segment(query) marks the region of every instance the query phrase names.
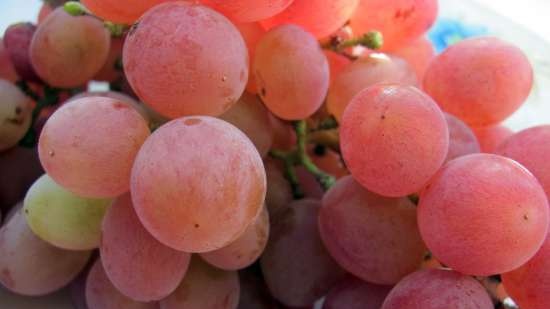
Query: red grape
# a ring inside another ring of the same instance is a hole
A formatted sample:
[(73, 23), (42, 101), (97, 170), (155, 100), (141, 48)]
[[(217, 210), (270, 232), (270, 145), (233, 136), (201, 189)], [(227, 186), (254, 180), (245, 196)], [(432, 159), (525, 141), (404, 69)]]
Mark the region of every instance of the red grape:
[(0, 38), (0, 79), (4, 79), (8, 81), (13, 82), (17, 81), (19, 78), (12, 62), (9, 54), (4, 45), (4, 43), (3, 38)]
[(493, 125), (493, 126), (473, 128), (475, 134), (480, 144), (481, 151), (487, 153), (494, 153), (497, 149), (497, 147), (509, 137), (515, 133), (510, 129), (502, 125)]
[(253, 63), (257, 44), (266, 32), (263, 28), (259, 23), (240, 23), (236, 25), (244, 40), (248, 50), (249, 60), (249, 76), (246, 88), (248, 92), (255, 94), (258, 92), (254, 76)]
[(250, 22), (262, 20), (270, 17), (282, 11), (291, 4), (295, 0), (234, 0), (230, 1), (224, 0), (202, 0), (200, 1), (210, 6), (227, 16), (232, 20), (236, 22)]
[(352, 276), (350, 276), (340, 282), (334, 287), (330, 291), (326, 297), (323, 307), (323, 309), (380, 309), (386, 297), (391, 290), (391, 286), (384, 286), (374, 285), (360, 280)]
[(170, 0), (133, 0), (129, 1), (111, 0), (82, 0), (81, 2), (94, 14), (105, 20), (125, 24), (132, 24), (145, 12), (157, 4), (169, 1)]
[(445, 117), (449, 130), (449, 149), (447, 154), (446, 161), (449, 161), (458, 157), (474, 153), (480, 153), (480, 147), (476, 137), (471, 129), (463, 122), (459, 119), (445, 112)]
[(397, 49), (389, 51), (390, 54), (397, 56), (407, 61), (416, 73), (418, 80), (422, 81), (431, 61), (435, 58), (436, 52), (433, 45), (428, 38), (424, 37), (420, 37), (412, 42)]
[(38, 77), (31, 63), (30, 55), (29, 51), (32, 39), (37, 27), (31, 23), (17, 23), (7, 28), (4, 34), (4, 44), (7, 51), (10, 56), (13, 65), (17, 73), (22, 79), (36, 82), (40, 82), (40, 77)]

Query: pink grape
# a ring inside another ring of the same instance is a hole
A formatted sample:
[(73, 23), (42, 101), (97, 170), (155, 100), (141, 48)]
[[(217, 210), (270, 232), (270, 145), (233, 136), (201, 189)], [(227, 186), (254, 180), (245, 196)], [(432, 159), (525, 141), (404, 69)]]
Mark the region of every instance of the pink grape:
[(292, 125), (288, 122), (280, 119), (273, 115), (274, 114), (269, 113), (270, 125), (272, 129), (273, 141), (272, 148), (276, 149), (285, 150), (291, 150), (295, 145), (297, 141), (296, 134)]
[(438, 11), (438, 0), (395, 0), (391, 1), (379, 0), (361, 0), (350, 21), (350, 25), (355, 33), (364, 33), (372, 30), (376, 30), (382, 33), (384, 40), (383, 50), (394, 50), (411, 42), (425, 33), (435, 21)]
[(94, 80), (110, 82), (115, 82), (120, 79), (121, 79), (123, 74), (121, 64), (122, 66), (122, 56), (123, 50), (124, 38), (120, 38), (112, 37), (109, 52), (107, 57), (101, 69), (97, 72), (93, 78)]
[(506, 139), (514, 134), (512, 130), (508, 128), (503, 125), (493, 125), (493, 126), (473, 128), (475, 134), (480, 144), (481, 151), (487, 153), (493, 153), (497, 150), (498, 146), (506, 140)]
[(17, 81), (19, 78), (9, 55), (9, 54), (4, 45), (3, 38), (0, 38), (0, 79), (4, 79), (8, 81), (13, 82)]
[(248, 79), (248, 57), (245, 43), (237, 28), (224, 16), (207, 7), (184, 1), (176, 1), (159, 5), (148, 11), (132, 29), (126, 38), (123, 54), (124, 69), (130, 84), (140, 99), (162, 115), (172, 118), (190, 115), (203, 115), (218, 116), (231, 107), (242, 94)]
[(325, 50), (324, 53), (327, 58), (328, 64), (329, 64), (330, 78), (330, 82), (332, 83), (337, 76), (344, 71), (346, 67), (352, 63), (352, 61), (346, 57), (340, 54), (333, 51), (327, 50)]
[(131, 186), (132, 198), (138, 215), (148, 231), (164, 244), (179, 250), (196, 253), (212, 251), (226, 246), (238, 238), (255, 219), (261, 210), (265, 196), (266, 186), (265, 172), (260, 156), (251, 141), (239, 130), (227, 122), (207, 116), (195, 116), (173, 120), (156, 130), (141, 148), (132, 171)]
[(357, 7), (359, 0), (294, 0), (290, 6), (280, 13), (268, 19), (261, 22), (265, 28), (270, 29), (283, 24), (294, 24), (303, 28), (312, 34), (317, 38), (322, 38), (331, 34), (346, 23)]
[(428, 38), (424, 37), (420, 37), (412, 42), (397, 49), (389, 51), (390, 54), (401, 58), (405, 60), (413, 69), (416, 73), (418, 80), (422, 81), (431, 61), (435, 58), (436, 52), (433, 45)]
[(432, 61), (425, 75), (424, 82), (424, 89), (441, 107), (445, 111), (456, 116), (468, 124), (475, 127), (496, 124), (509, 116), (521, 106), (529, 94), (533, 84), (533, 71), (528, 59), (518, 47), (493, 37), (484, 37), (465, 40), (451, 46)]
[(158, 304), (153, 302), (147, 303), (139, 302), (131, 299), (119, 292), (111, 282), (107, 276), (100, 260), (98, 259), (94, 264), (89, 273), (86, 281), (85, 290), (86, 301), (89, 309), (159, 309)]
[(112, 22), (126, 24), (131, 24), (138, 20), (139, 17), (148, 10), (157, 4), (169, 1), (170, 0), (134, 0), (130, 1), (110, 0), (82, 0), (81, 2), (95, 15), (101, 18)]
[(41, 24), (46, 18), (49, 15), (53, 12), (53, 10), (52, 6), (48, 3), (44, 3), (41, 8), (40, 10), (37, 18), (38, 24)]
[(31, 63), (29, 51), (32, 39), (37, 27), (31, 23), (16, 23), (7, 28), (4, 34), (4, 44), (7, 51), (10, 56), (11, 60), (18, 75), (24, 80), (36, 82), (40, 82), (40, 79), (37, 75)]
[(264, 207), (258, 218), (246, 230), (239, 238), (227, 246), (217, 250), (201, 254), (201, 257), (210, 264), (218, 268), (226, 270), (238, 270), (249, 266), (258, 259), (264, 250), (268, 240), (270, 223), (267, 208)]
[(346, 176), (338, 181), (325, 195), (319, 217), (319, 226), (321, 237), (327, 249), (331, 255), (341, 266), (354, 275), (368, 282), (386, 285), (397, 283), (400, 279), (419, 268), (422, 262), (426, 249), (418, 230), (415, 205), (407, 198), (388, 198), (379, 196), (366, 190), (350, 176)]
[(496, 153), (512, 159), (518, 162), (528, 169), (538, 180), (548, 196), (550, 196), (550, 144), (548, 144), (550, 137), (550, 125), (542, 125), (523, 130), (515, 134), (508, 138), (497, 148)]
[(9, 290), (15, 293), (28, 296), (39, 296), (49, 294), (62, 288), (75, 278), (84, 267), (90, 256), (91, 251), (66, 251), (52, 246), (36, 237), (27, 225), (25, 218), (21, 211), (17, 211), (0, 230), (0, 253), (0, 284)]
[(458, 157), (474, 153), (480, 153), (480, 147), (476, 137), (472, 130), (463, 122), (459, 119), (445, 112), (445, 118), (448, 126), (449, 132), (449, 149), (447, 154), (446, 161), (449, 161)]
[(293, 199), (292, 191), (290, 185), (285, 177), (282, 168), (278, 165), (279, 162), (267, 157), (264, 162), (266, 174), (267, 186), (265, 202), (271, 217), (279, 216), (277, 215), (284, 211)]
[(169, 296), (160, 302), (160, 309), (236, 309), (239, 302), (239, 298), (240, 288), (238, 274), (233, 271), (228, 271), (220, 270), (208, 265), (199, 258), (195, 256), (192, 261), (187, 274), (177, 289)]
[(91, 79), (101, 69), (107, 58), (110, 46), (110, 35), (101, 22), (92, 16), (72, 16), (65, 12), (63, 8), (56, 8), (38, 28), (33, 37), (30, 48), (31, 63), (39, 77), (52, 86), (63, 88), (68, 88), (82, 86)]
[(258, 23), (239, 23), (235, 25), (241, 34), (244, 40), (248, 50), (249, 60), (249, 76), (246, 88), (247, 91), (254, 94), (257, 94), (257, 88), (254, 76), (253, 64), (256, 47), (258, 43), (263, 36), (266, 32), (264, 28)]
[(302, 199), (291, 203), (285, 211), (272, 226), (271, 235), (266, 249), (260, 260), (261, 267), (268, 287), (273, 296), (287, 306), (299, 307), (312, 305), (316, 300), (326, 294), (331, 287), (343, 277), (343, 272), (329, 255), (322, 242), (319, 234), (317, 220), (320, 206), (320, 202), (312, 199)]
[(396, 57), (389, 57), (383, 54), (378, 54), (374, 53), (360, 58), (349, 65), (334, 79), (329, 88), (327, 99), (327, 108), (330, 113), (335, 116), (337, 120), (341, 120), (344, 112), (352, 99), (360, 92), (366, 88), (379, 83), (393, 83), (414, 86), (418, 84), (415, 73), (404, 60)]
[(146, 121), (132, 108), (128, 104), (121, 101), (103, 97), (89, 97), (72, 101), (64, 105), (55, 112), (46, 123), (40, 136), (38, 148), (41, 162), (48, 174), (60, 185), (72, 192), (83, 197), (114, 197), (128, 191), (130, 184), (130, 174), (133, 162), (141, 146), (150, 133)]
[(550, 238), (547, 236), (545, 243), (534, 257), (521, 267), (510, 272), (502, 275), (503, 283), (506, 291), (521, 308), (526, 309), (542, 309), (550, 307), (550, 301), (548, 297), (550, 290)]
[(212, 7), (225, 15), (233, 21), (238, 22), (252, 22), (262, 20), (270, 17), (282, 11), (290, 5), (295, 0), (235, 0), (231, 1), (221, 0), (202, 0), (203, 3)]
[(448, 270), (442, 270), (430, 269), (416, 272), (408, 276), (404, 279), (392, 290), (383, 304), (382, 309), (440, 309), (455, 308), (465, 309), (469, 308), (484, 309), (492, 309), (494, 307), (490, 298), (483, 286), (473, 278)]
[(133, 208), (130, 194), (125, 194), (117, 199), (106, 213), (102, 227), (102, 239), (100, 249), (103, 266), (109, 278), (121, 293), (133, 299), (144, 302), (158, 300), (167, 296), (175, 290), (185, 275), (190, 259), (190, 255), (165, 246), (148, 233), (142, 225)]
[(269, 119), (269, 115), (267, 110), (261, 101), (254, 95), (245, 92), (236, 104), (223, 114), (219, 118), (228, 122), (234, 125), (249, 137), (262, 157), (266, 156), (270, 149), (273, 141)]
[(348, 168), (355, 179), (372, 192), (385, 196), (398, 197), (419, 191), (442, 165), (447, 153), (449, 141), (448, 129), (443, 114), (434, 101), (416, 88), (393, 85), (375, 85), (360, 92), (349, 104), (343, 116), (340, 132), (342, 154)]
[(432, 178), (429, 184), (421, 194), (418, 210), (418, 223), (421, 234), (428, 248), (439, 261), (455, 270), (465, 274), (483, 276), (498, 274), (513, 270), (526, 262), (539, 250), (547, 233), (549, 221), (549, 212), (547, 199), (543, 189), (533, 175), (517, 162), (500, 156), (489, 154), (472, 154), (450, 161)]
[(308, 197), (314, 199), (319, 199), (319, 200), (323, 197), (324, 193), (323, 189), (320, 184), (311, 173), (306, 170), (303, 166), (298, 166), (296, 169), (297, 178), (305, 197)]
[(19, 141), (24, 137), (31, 125), (32, 117), (33, 103), (30, 98), (25, 95), (17, 86), (6, 80), (0, 79), (0, 96), (1, 100), (0, 109), (0, 152), (16, 146)]
[(329, 81), (329, 69), (327, 60), (314, 37), (300, 27), (293, 25), (283, 25), (270, 30), (260, 41), (257, 46), (254, 62), (255, 77), (260, 96), (270, 111), (277, 116), (286, 120), (296, 120), (309, 117), (321, 106), (325, 97)]
[(350, 276), (340, 282), (334, 287), (330, 291), (326, 297), (324, 302), (323, 309), (340, 309), (344, 308), (349, 309), (380, 309), (386, 297), (391, 290), (391, 286), (384, 286), (374, 285), (363, 281), (352, 276)]

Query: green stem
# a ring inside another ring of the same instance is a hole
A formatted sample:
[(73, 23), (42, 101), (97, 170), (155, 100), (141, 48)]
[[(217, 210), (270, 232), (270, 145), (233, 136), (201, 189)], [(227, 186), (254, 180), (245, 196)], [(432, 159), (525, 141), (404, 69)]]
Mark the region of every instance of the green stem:
[(383, 37), (381, 33), (377, 31), (370, 31), (358, 37), (346, 40), (342, 40), (337, 38), (333, 40), (330, 40), (327, 44), (323, 45), (323, 49), (324, 48), (330, 49), (334, 51), (339, 52), (347, 48), (358, 46), (362, 46), (371, 49), (378, 49), (382, 47), (383, 43)]
[(79, 2), (77, 1), (68, 1), (63, 5), (64, 11), (73, 16), (79, 16), (89, 14), (88, 10)]
[(287, 152), (273, 149), (269, 152), (270, 156), (276, 159), (283, 160), (285, 177), (289, 182), (292, 190), (293, 196), (296, 199), (300, 199), (304, 197), (304, 194), (302, 190), (296, 173), (295, 166), (297, 162), (294, 152)]

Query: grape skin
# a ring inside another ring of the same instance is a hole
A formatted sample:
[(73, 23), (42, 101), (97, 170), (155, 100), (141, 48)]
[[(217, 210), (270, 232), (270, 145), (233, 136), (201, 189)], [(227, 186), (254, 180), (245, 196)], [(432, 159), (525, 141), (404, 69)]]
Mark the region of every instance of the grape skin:
[(13, 82), (17, 81), (19, 78), (9, 55), (9, 54), (4, 45), (3, 38), (0, 38), (0, 79), (4, 79), (8, 81)]
[(241, 34), (244, 40), (248, 50), (249, 60), (249, 75), (248, 81), (246, 87), (246, 91), (253, 94), (257, 94), (258, 92), (254, 76), (253, 63), (255, 56), (256, 47), (258, 43), (263, 36), (267, 31), (258, 23), (239, 23), (235, 25)]
[(421, 192), (418, 210), (418, 223), (422, 237), (435, 258), (455, 270), (465, 274), (483, 276), (498, 274), (513, 270), (528, 261), (540, 248), (548, 230), (549, 216), (548, 202), (543, 189), (533, 175), (517, 162), (500, 156), (489, 154), (472, 154), (450, 161), (432, 178), (428, 186)]
[(202, 0), (203, 3), (210, 6), (227, 16), (233, 21), (242, 23), (243, 22), (252, 22), (262, 20), (270, 17), (282, 11), (290, 5), (295, 0), (235, 0), (231, 1), (221, 0)]
[(277, 117), (287, 120), (297, 120), (306, 118), (312, 115), (322, 104), (327, 92), (329, 80), (329, 69), (327, 60), (320, 48), (318, 43), (313, 36), (296, 25), (282, 25), (271, 30), (263, 37), (257, 45), (254, 62), (255, 77), (260, 96), (267, 107)]
[(144, 13), (151, 8), (158, 4), (169, 1), (170, 0), (134, 0), (130, 1), (110, 0), (82, 0), (81, 2), (95, 15), (101, 18), (112, 22), (124, 24), (133, 24)]
[(480, 153), (480, 147), (476, 137), (472, 130), (463, 122), (459, 119), (445, 112), (445, 117), (449, 130), (449, 148), (447, 156), (445, 161), (447, 162), (453, 159), (469, 154), (476, 153)]
[(330, 82), (332, 83), (336, 78), (338, 76), (344, 71), (346, 67), (352, 63), (352, 61), (344, 56), (340, 54), (330, 50), (325, 50), (324, 53), (327, 58), (328, 64), (329, 64), (330, 78)]
[(243, 39), (236, 27), (224, 16), (207, 7), (183, 1), (177, 1), (159, 5), (147, 12), (128, 34), (124, 45), (123, 58), (124, 69), (130, 85), (142, 101), (164, 116), (173, 118), (190, 115), (202, 115), (219, 116), (237, 102), (244, 90), (248, 79), (248, 53)]
[[(38, 28), (33, 37), (30, 49), (30, 56), (32, 64), (38, 75), (51, 86), (63, 88), (69, 88), (81, 86), (88, 82), (101, 68), (106, 61), (110, 47), (110, 35), (101, 22), (92, 16), (72, 16), (65, 12), (63, 8), (56, 8)], [(66, 69), (68, 68), (79, 68), (77, 69)]]
[(342, 119), (340, 131), (340, 142), (343, 156), (348, 168), (355, 179), (370, 191), (387, 197), (399, 197), (418, 192), (441, 166), (447, 154), (449, 141), (448, 129), (442, 112), (433, 100), (415, 88), (395, 85), (375, 85), (360, 92), (349, 104)]
[(124, 37), (120, 37), (122, 38), (112, 37), (109, 52), (107, 58), (102, 67), (95, 75), (93, 79), (98, 81), (115, 82), (122, 78), (124, 74), (121, 68), (116, 68), (120, 64), (117, 62), (122, 61), (123, 46), (124, 42)]
[(0, 96), (2, 100), (2, 104), (0, 104), (0, 152), (16, 146), (18, 142), (22, 139), (31, 125), (32, 115), (32, 101), (14, 85), (8, 81), (0, 79)]
[(413, 69), (416, 73), (418, 81), (423, 81), (425, 73), (429, 66), (431, 62), (436, 56), (436, 52), (433, 45), (429, 39), (423, 36), (406, 45), (394, 50), (388, 51), (389, 54), (394, 55), (400, 58), (405, 60)]
[(286, 209), (293, 199), (292, 191), (290, 185), (286, 179), (282, 170), (278, 164), (279, 162), (271, 158), (265, 158), (264, 164), (266, 173), (267, 187), (265, 202), (270, 216), (275, 217)]
[(117, 199), (106, 213), (102, 226), (102, 238), (100, 250), (103, 266), (107, 275), (113, 284), (120, 292), (136, 301), (146, 302), (159, 300), (167, 296), (175, 290), (186, 273), (190, 258), (190, 254), (178, 251), (163, 245), (145, 230), (134, 211), (130, 194), (125, 194)]
[(23, 79), (28, 81), (37, 82), (41, 81), (37, 75), (31, 63), (29, 51), (32, 39), (37, 27), (31, 23), (18, 23), (12, 25), (5, 30), (3, 41), (4, 39), (4, 45), (11, 59), (11, 61), (18, 75)]
[(475, 134), (480, 144), (481, 151), (485, 153), (495, 153), (499, 145), (505, 141), (506, 139), (514, 134), (512, 130), (508, 128), (503, 125), (493, 125), (495, 126), (481, 127), (477, 128), (473, 128)]
[(375, 285), (365, 282), (352, 276), (349, 276), (332, 288), (326, 297), (324, 302), (323, 309), (380, 309), (386, 297), (389, 293), (392, 287)]
[(24, 200), (24, 211), (27, 222), (32, 231), (43, 240), (59, 248), (70, 250), (90, 250), (99, 247), (101, 232), (101, 222), (107, 208), (113, 200), (107, 199), (91, 199), (79, 197), (55, 183), (48, 175), (44, 175), (31, 186)]
[(266, 190), (266, 181), (264, 168), (260, 156), (251, 141), (240, 131), (232, 125), (222, 120), (206, 116), (192, 116), (174, 120), (157, 129), (141, 148), (132, 171), (131, 182), (132, 197), (138, 215), (145, 226), (158, 240), (170, 247), (187, 252), (200, 253), (216, 250), (228, 245), (239, 237), (261, 212)]

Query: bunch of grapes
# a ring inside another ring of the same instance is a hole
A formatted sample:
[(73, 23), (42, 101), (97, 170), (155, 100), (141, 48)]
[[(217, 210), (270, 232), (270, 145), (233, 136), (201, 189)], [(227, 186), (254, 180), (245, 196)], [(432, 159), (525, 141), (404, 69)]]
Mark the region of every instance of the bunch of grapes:
[[(84, 0), (80, 2), (46, 1), (37, 23), (18, 23), (6, 29), (0, 47), (0, 208), (4, 218), (0, 233), (0, 282), (8, 291), (27, 296), (43, 296), (69, 285), (76, 309), (237, 309), (310, 308), (339, 309), (487, 309), (514, 306), (510, 298), (523, 309), (550, 309), (550, 210), (550, 126), (533, 127), (515, 134), (500, 124), (520, 107), (532, 89), (533, 69), (520, 48), (493, 37), (472, 38), (456, 43), (438, 55), (424, 35), (437, 17), (437, 0), (210, 0), (188, 1), (152, 0)], [(108, 91), (89, 91), (90, 81), (101, 81)]]

